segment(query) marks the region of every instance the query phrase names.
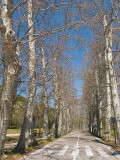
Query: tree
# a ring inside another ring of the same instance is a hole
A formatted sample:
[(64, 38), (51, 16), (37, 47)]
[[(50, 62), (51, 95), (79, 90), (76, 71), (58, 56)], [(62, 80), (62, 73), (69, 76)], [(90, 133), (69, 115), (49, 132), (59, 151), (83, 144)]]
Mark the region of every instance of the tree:
[[(115, 115), (117, 122), (117, 145), (120, 145), (120, 111), (119, 106), (120, 108), (119, 99), (117, 85), (116, 80), (116, 76), (114, 68), (113, 60), (112, 55), (112, 27), (110, 25), (111, 22), (112, 24), (113, 16), (111, 20), (108, 25), (106, 21), (106, 16), (104, 16), (104, 20), (105, 40), (105, 62), (107, 67), (107, 71), (106, 71), (109, 76), (109, 84), (111, 84), (111, 90), (112, 98), (113, 106), (115, 111)], [(110, 92), (109, 90), (109, 94), (110, 96)], [(110, 86), (109, 87), (110, 89)], [(110, 122), (110, 119), (109, 120)]]
[(7, 129), (10, 116), (10, 115), (14, 101), (14, 98), (16, 94), (18, 82), (18, 77), (21, 69), (19, 61), (20, 48), (19, 44), (15, 39), (15, 32), (13, 31), (13, 27), (12, 22), (13, 24), (12, 13), (12, 7), (13, 1), (3, 0), (1, 2), (1, 28), (2, 46), (3, 61), (4, 67), (4, 75), (1, 88), (0, 97), (0, 158), (3, 153), (4, 149), (4, 145)]
[(16, 96), (15, 99), (15, 105), (14, 103), (13, 108), (10, 116), (11, 116), (9, 123), (9, 125), (10, 127), (15, 126), (17, 128), (21, 127), (23, 123), (24, 114), (26, 105), (27, 103), (27, 99), (24, 97), (20, 96)]
[(55, 114), (53, 128), (52, 135), (54, 135), (57, 139), (58, 135), (58, 130), (59, 116), (59, 106), (60, 108), (59, 103), (59, 97), (58, 82), (58, 75), (56, 74), (58, 74), (57, 70), (56, 61), (57, 58), (55, 57), (54, 56), (52, 60), (53, 64), (53, 72), (54, 82), (54, 86), (55, 100)]
[(34, 111), (34, 115), (36, 122), (36, 127), (40, 128), (39, 129), (39, 136), (41, 136), (41, 128), (43, 128), (43, 124), (44, 114), (44, 108), (43, 104), (42, 99), (37, 103), (35, 104)]
[(109, 67), (107, 54), (109, 53), (107, 53), (109, 49), (109, 45), (108, 47), (109, 43), (108, 34), (106, 34), (106, 26), (107, 26), (106, 22), (107, 24), (106, 20), (106, 16), (104, 16), (104, 22), (103, 26), (104, 24), (105, 36), (105, 54), (104, 52), (105, 58), (106, 72), (106, 87), (107, 101), (107, 109), (106, 114), (107, 112), (106, 117), (106, 140), (110, 140), (110, 134), (111, 130), (110, 125), (111, 109), (111, 95), (110, 84), (110, 80)]
[[(106, 89), (106, 93), (102, 87), (102, 92), (100, 92), (100, 97), (101, 97), (101, 93), (105, 95), (105, 98), (102, 98), (103, 100), (103, 104), (107, 105), (105, 106), (107, 107), (102, 110), (104, 110), (104, 114), (106, 113), (106, 138), (110, 140), (110, 126), (111, 108), (112, 104), (113, 104), (116, 113), (118, 113), (118, 114), (114, 116), (118, 118), (115, 119), (118, 119), (118, 125), (119, 123), (119, 113), (120, 111), (118, 105), (119, 107), (119, 102), (117, 86), (116, 79), (115, 71), (114, 60), (112, 57), (112, 55), (117, 52), (112, 52), (112, 48), (115, 48), (115, 45), (117, 34), (115, 35), (114, 32), (112, 32), (112, 28), (116, 30), (118, 30), (118, 26), (117, 28), (113, 28), (113, 26), (116, 27), (118, 23), (117, 22), (119, 18), (119, 2), (117, 1), (110, 1), (112, 2), (104, 1), (102, 3), (98, 0), (97, 3), (94, 1), (90, 2), (86, 0), (81, 4), (82, 10), (79, 12), (83, 13), (84, 12), (82, 19), (87, 21), (86, 25), (91, 28), (94, 35), (93, 37), (96, 37), (95, 41), (96, 40), (103, 39), (104, 43), (102, 47), (102, 61), (101, 61), (106, 72), (106, 85), (104, 85)], [(91, 99), (87, 97), (87, 99), (91, 102), (93, 98), (95, 101), (94, 105), (91, 103), (91, 107), (88, 103), (87, 105), (93, 110), (90, 113), (89, 119), (91, 122), (89, 123), (95, 123), (96, 125), (96, 118), (94, 119), (91, 118), (94, 117), (96, 107), (93, 107), (95, 104), (98, 100), (95, 97), (95, 92), (98, 98), (99, 92), (98, 88), (96, 85), (97, 91), (93, 90), (92, 92), (93, 94)], [(97, 83), (99, 79), (99, 71), (96, 72), (96, 84), (102, 85), (99, 83)], [(117, 128), (119, 134), (119, 125)], [(94, 46), (94, 38), (92, 42)], [(118, 137), (118, 145), (119, 143), (119, 135)], [(100, 73), (102, 70), (102, 68), (100, 68)], [(114, 38), (114, 41), (111, 39)], [(97, 57), (97, 54), (94, 56)], [(112, 47), (112, 43), (114, 43), (113, 45)], [(100, 53), (98, 50), (98, 54)], [(88, 82), (87, 85), (89, 86)], [(104, 76), (104, 71), (103, 74)], [(114, 92), (114, 97), (113, 95)], [(106, 108), (106, 112), (105, 111)]]
[(34, 33), (33, 28), (33, 13), (32, 0), (28, 0), (28, 20), (29, 36), (29, 64), (30, 78), (29, 91), (28, 102), (25, 113), (24, 118), (23, 124), (19, 140), (17, 145), (15, 149), (16, 151), (23, 150), (26, 148), (28, 148), (28, 142), (29, 138), (30, 130), (32, 123), (34, 107), (34, 101), (36, 93), (36, 66), (35, 49), (35, 42), (33, 34)]
[(44, 115), (43, 130), (43, 137), (46, 139), (48, 139), (48, 120), (49, 116), (48, 115), (49, 107), (47, 97), (47, 91), (46, 76), (46, 68), (45, 55), (44, 51), (43, 42), (41, 47), (42, 61), (42, 74), (43, 88), (43, 99), (44, 111)]

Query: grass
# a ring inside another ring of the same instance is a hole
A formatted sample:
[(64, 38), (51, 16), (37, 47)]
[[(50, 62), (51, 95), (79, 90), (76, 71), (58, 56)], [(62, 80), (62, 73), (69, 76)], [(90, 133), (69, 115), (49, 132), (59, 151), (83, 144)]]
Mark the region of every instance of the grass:
[[(102, 139), (105, 143), (109, 145), (116, 151), (120, 153), (120, 147), (118, 147), (115, 143), (114, 137), (115, 139), (114, 134), (114, 130), (111, 130), (111, 135), (113, 138), (113, 140), (106, 141), (104, 136)], [(116, 132), (116, 136), (117, 138), (117, 134)]]
[(21, 130), (22, 129), (8, 129), (7, 132), (7, 134), (19, 134)]
[[(44, 140), (40, 139), (40, 140), (36, 142), (39, 143), (35, 146), (34, 146), (30, 144), (29, 145), (28, 149), (24, 149), (26, 150), (20, 153), (17, 153), (13, 152), (14, 147), (13, 149), (13, 147), (9, 148), (8, 148), (4, 150), (6, 152), (4, 152), (7, 157), (6, 158), (4, 157), (3, 156), (1, 160), (17, 160), (23, 156), (31, 152), (31, 151), (35, 151), (34, 150), (42, 148), (43, 146), (57, 139), (58, 138), (49, 138), (48, 140)], [(20, 137), (8, 137), (6, 140), (7, 144), (9, 141), (9, 143), (18, 142), (18, 138)]]
[(15, 137), (6, 137), (5, 143), (9, 144), (7, 143), (13, 143), (18, 142), (19, 137), (17, 136)]
[(13, 148), (6, 149), (4, 153), (6, 153), (4, 154), (8, 156), (5, 158), (0, 159), (3, 160), (17, 160), (23, 156), (31, 152), (31, 151), (35, 151), (34, 150), (42, 148), (43, 146), (56, 139), (42, 140), (42, 139), (38, 141), (38, 145), (36, 146), (29, 145), (29, 148), (27, 149), (25, 149), (25, 151), (21, 153), (15, 153), (11, 150), (13, 150)]
[(10, 148), (9, 150), (5, 151), (5, 156), (8, 156), (6, 157), (2, 157), (1, 160), (19, 160), (17, 159), (21, 158), (21, 154), (17, 153), (13, 153)]
[[(5, 143), (8, 144), (13, 143), (17, 143), (19, 139), (19, 136), (8, 136), (10, 137), (6, 137)], [(7, 132), (7, 134), (16, 134), (20, 133), (20, 129), (8, 129)], [(37, 135), (33, 137), (35, 138), (42, 138), (42, 133), (40, 136), (38, 134)], [(9, 148), (8, 152), (5, 152), (9, 154), (12, 150), (12, 147), (11, 149)], [(36, 131), (37, 129), (37, 133), (38, 133), (39, 129), (35, 128)], [(31, 135), (30, 138), (31, 140)], [(10, 156), (11, 156), (11, 155), (10, 154)]]
[[(21, 128), (17, 129), (9, 129), (7, 130), (7, 134), (19, 134), (21, 132)], [(33, 129), (38, 131), (36, 132), (39, 132), (39, 128), (35, 128)], [(42, 127), (41, 129), (41, 133), (43, 131)]]
[[(16, 137), (6, 137), (5, 143), (8, 144), (18, 142), (19, 138), (19, 136), (14, 136)], [(36, 136), (33, 137), (35, 138), (42, 138), (42, 136), (40, 136), (36, 135)], [(31, 140), (31, 135), (30, 138)]]
[(114, 150), (120, 153), (120, 147), (117, 146), (114, 141), (109, 141), (103, 140), (106, 144), (110, 145)]

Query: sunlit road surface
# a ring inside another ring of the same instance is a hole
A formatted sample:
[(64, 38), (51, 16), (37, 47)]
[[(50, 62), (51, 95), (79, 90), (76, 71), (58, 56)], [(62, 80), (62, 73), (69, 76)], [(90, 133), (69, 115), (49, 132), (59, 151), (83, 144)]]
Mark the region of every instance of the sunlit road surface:
[(110, 146), (102, 142), (100, 139), (93, 136), (89, 133), (86, 131), (77, 131), (68, 134), (63, 137), (56, 140), (37, 150), (21, 158), (20, 160), (113, 160), (120, 159), (120, 154), (119, 154), (113, 150)]
[(20, 134), (8, 134), (5, 136), (9, 137), (13, 137), (20, 136)]

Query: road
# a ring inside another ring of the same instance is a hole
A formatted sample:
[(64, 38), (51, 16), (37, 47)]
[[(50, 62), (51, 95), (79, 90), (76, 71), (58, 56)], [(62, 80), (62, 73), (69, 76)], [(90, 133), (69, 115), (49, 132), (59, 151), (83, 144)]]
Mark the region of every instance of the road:
[(120, 154), (119, 154), (112, 149), (112, 148), (101, 141), (100, 139), (93, 136), (89, 133), (86, 131), (77, 131), (68, 134), (48, 144), (42, 148), (39, 149), (21, 158), (20, 160), (104, 160), (113, 160), (120, 159)]
[(13, 137), (20, 136), (20, 134), (8, 134), (5, 136), (9, 137)]

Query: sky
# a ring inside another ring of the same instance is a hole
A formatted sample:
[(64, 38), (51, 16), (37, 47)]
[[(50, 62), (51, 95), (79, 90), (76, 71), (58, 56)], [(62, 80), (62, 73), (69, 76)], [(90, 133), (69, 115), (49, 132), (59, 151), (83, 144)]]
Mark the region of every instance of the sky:
[[(76, 29), (81, 31), (76, 31), (74, 27), (69, 28), (71, 29), (66, 28), (64, 32), (59, 32), (62, 38), (63, 34), (68, 35), (66, 36), (71, 36), (72, 38), (66, 42), (67, 51), (65, 51), (66, 56), (67, 55), (72, 56), (70, 60), (72, 64), (75, 71), (75, 78), (74, 87), (76, 88), (78, 97), (82, 95), (82, 87), (83, 83), (79, 74), (80, 74), (81, 68), (85, 65), (83, 56), (88, 50), (87, 42), (88, 42), (91, 37), (92, 39), (92, 32), (89, 28), (81, 26), (78, 26)], [(40, 15), (39, 13), (36, 19), (34, 25), (36, 35), (40, 33), (39, 32), (43, 33), (53, 29), (61, 27), (65, 23), (65, 19), (67, 24), (68, 23), (72, 23), (73, 21), (78, 22), (81, 18), (81, 16), (77, 14), (77, 10), (72, 7), (68, 7), (68, 17), (66, 18), (66, 13), (63, 9), (61, 12), (59, 8), (55, 13), (52, 9), (51, 9), (46, 12), (44, 11), (40, 11)], [(28, 28), (27, 27), (27, 21), (26, 23), (27, 17), (27, 11), (24, 11), (24, 8), (23, 10), (21, 5), (19, 9), (13, 14), (13, 27), (16, 33), (16, 39), (18, 39), (25, 34)], [(23, 51), (22, 51), (20, 56), (20, 60), (22, 64), (24, 73), (26, 70), (27, 72), (28, 67), (25, 61), (25, 60), (28, 56), (29, 52), (28, 47), (28, 43), (25, 44), (27, 45), (22, 46)], [(20, 85), (18, 88), (18, 94), (27, 97), (28, 93), (28, 81), (29, 77), (27, 74), (24, 78), (25, 84)], [(84, 37), (86, 41), (86, 44), (77, 41), (76, 38), (82, 40)], [(49, 41), (53, 42), (54, 44), (54, 38), (55, 40), (54, 33), (51, 38), (51, 41), (49, 37)], [(14, 4), (18, 4), (18, 0), (14, 0)], [(2, 76), (0, 79), (0, 84), (2, 81)], [(46, 8), (43, 4), (42, 9)], [(23, 41), (24, 41), (28, 40), (27, 39), (26, 37)], [(19, 26), (21, 28), (18, 33)], [(66, 6), (61, 6), (66, 9)], [(46, 39), (46, 44), (49, 43)], [(66, 3), (67, 1), (68, 0), (63, 1)], [(52, 1), (48, 1), (52, 4)], [(34, 18), (36, 17), (34, 13)], [(49, 21), (51, 25), (48, 24)], [(38, 25), (39, 23), (39, 29), (38, 27), (37, 29)], [(1, 2), (1, 0), (0, 0), (0, 4)], [(23, 50), (26, 49), (28, 50)], [(24, 57), (24, 62), (23, 60)]]

